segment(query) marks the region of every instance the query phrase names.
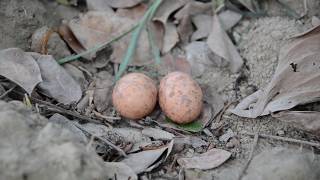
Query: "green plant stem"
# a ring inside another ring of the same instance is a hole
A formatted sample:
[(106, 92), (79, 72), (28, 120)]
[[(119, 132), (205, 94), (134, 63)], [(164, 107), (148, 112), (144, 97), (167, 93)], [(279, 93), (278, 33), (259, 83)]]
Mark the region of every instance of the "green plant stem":
[(138, 24), (128, 30), (118, 36), (114, 37), (114, 38), (102, 44), (96, 46), (87, 50), (76, 55), (72, 55), (61, 59), (57, 61), (59, 65), (60, 64), (63, 64), (68, 62), (73, 61), (89, 53), (98, 51), (104, 48), (112, 43), (117, 41), (119, 40), (137, 28)]
[(161, 4), (162, 0), (155, 0), (153, 3), (144, 15), (143, 17), (138, 24), (137, 28), (132, 32), (132, 37), (130, 42), (126, 53), (120, 65), (119, 70), (115, 76), (115, 80), (117, 81), (125, 71), (135, 53), (136, 47), (141, 33), (147, 22), (150, 21), (160, 4)]

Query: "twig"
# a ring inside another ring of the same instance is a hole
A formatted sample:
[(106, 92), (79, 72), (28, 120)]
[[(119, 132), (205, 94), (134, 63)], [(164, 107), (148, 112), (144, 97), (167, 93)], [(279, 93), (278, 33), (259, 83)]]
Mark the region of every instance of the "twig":
[(127, 157), (127, 155), (122, 149), (115, 145), (113, 143), (106, 139), (102, 138), (99, 136), (97, 136), (89, 132), (80, 126), (76, 124), (74, 124), (76, 127), (83, 131), (91, 136), (95, 136), (93, 137), (96, 138), (105, 143), (120, 153), (122, 156)]
[[(102, 122), (91, 118), (86, 116), (84, 116), (76, 112), (68, 110), (65, 109), (55, 105), (38, 99), (31, 97), (29, 97), (32, 101), (37, 103), (40, 104), (47, 106), (51, 111), (63, 114), (66, 114), (80, 119), (85, 120), (89, 122), (100, 124), (102, 124)], [(15, 93), (19, 94), (21, 93), (17, 92)]]
[(93, 112), (96, 116), (106, 120), (121, 120), (121, 117), (118, 117), (106, 116), (94, 110), (93, 111)]
[[(263, 134), (259, 134), (260, 137), (264, 138), (268, 138), (278, 140), (290, 142), (295, 143), (301, 144), (308, 145), (315, 147), (320, 148), (320, 143), (315, 143), (307, 141), (306, 141), (290, 138), (278, 136), (269, 135)], [(240, 133), (242, 134), (252, 136), (254, 136), (254, 134), (249, 132), (243, 132), (245, 133)]]
[(238, 179), (239, 180), (241, 180), (247, 169), (253, 157), (253, 154), (256, 147), (258, 143), (259, 135), (257, 131), (254, 135), (254, 139), (251, 147), (249, 156), (248, 160), (240, 172)]
[(16, 85), (15, 85), (1, 95), (0, 98), (1, 99), (8, 95), (10, 92), (16, 88)]

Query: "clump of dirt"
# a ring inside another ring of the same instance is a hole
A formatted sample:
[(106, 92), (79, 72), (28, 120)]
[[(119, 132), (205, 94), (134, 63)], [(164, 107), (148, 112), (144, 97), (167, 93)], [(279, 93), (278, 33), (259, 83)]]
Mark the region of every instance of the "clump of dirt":
[(242, 35), (242, 40), (239, 45), (240, 51), (243, 58), (247, 60), (246, 64), (249, 69), (248, 83), (261, 88), (265, 87), (272, 77), (278, 62), (279, 51), (283, 46), (289, 42), (291, 37), (296, 34), (301, 32), (304, 28), (302, 24), (297, 21), (293, 20), (283, 17), (272, 17), (268, 18), (263, 18), (259, 19), (252, 23), (252, 26), (248, 33)]
[(28, 51), (29, 48), (29, 41), (32, 34), (35, 30), (45, 24), (47, 15), (46, 10), (42, 3), (37, 0), (0, 0), (0, 23), (1, 21), (0, 30), (0, 49), (10, 48), (11, 47), (18, 47)]

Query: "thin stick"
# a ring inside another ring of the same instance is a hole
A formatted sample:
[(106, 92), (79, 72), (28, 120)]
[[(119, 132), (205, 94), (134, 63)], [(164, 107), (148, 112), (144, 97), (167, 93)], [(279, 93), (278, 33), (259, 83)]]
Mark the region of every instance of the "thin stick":
[(0, 98), (1, 99), (8, 95), (10, 92), (16, 88), (16, 85), (15, 85), (1, 95)]
[(80, 126), (76, 124), (74, 124), (76, 127), (83, 131), (91, 136), (95, 136), (93, 137), (96, 138), (100, 140), (108, 145), (120, 153), (122, 156), (127, 157), (127, 155), (122, 149), (115, 145), (113, 143), (106, 139), (102, 138), (99, 136), (97, 136), (89, 132)]
[(94, 110), (93, 109), (93, 113), (98, 117), (103, 118), (101, 119), (112, 120), (121, 120), (121, 117), (118, 117), (106, 116)]
[[(320, 143), (315, 143), (307, 141), (306, 141), (290, 138), (278, 136), (269, 135), (263, 134), (259, 134), (260, 137), (264, 138), (268, 138), (278, 140), (290, 142), (295, 143), (301, 144), (308, 145), (315, 147), (320, 148)], [(242, 134), (252, 136), (254, 136), (254, 134), (249, 132), (243, 132), (245, 133), (240, 133)]]
[(258, 140), (259, 136), (257, 131), (254, 135), (254, 139), (251, 147), (249, 156), (248, 160), (240, 172), (238, 179), (239, 180), (241, 180), (247, 169), (253, 157), (253, 153), (258, 143)]

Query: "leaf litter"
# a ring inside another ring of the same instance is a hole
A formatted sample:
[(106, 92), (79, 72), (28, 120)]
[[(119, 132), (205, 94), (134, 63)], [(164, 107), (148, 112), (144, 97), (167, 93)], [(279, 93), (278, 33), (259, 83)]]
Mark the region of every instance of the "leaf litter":
[[(200, 79), (209, 67), (222, 68), (228, 63), (232, 72), (237, 72), (241, 69), (243, 62), (227, 33), (241, 19), (241, 15), (228, 9), (220, 12), (212, 17), (212, 4), (193, 1), (182, 1), (164, 1), (150, 24), (146, 25), (155, 36), (155, 41), (159, 49), (162, 63), (160, 69), (164, 69), (168, 72), (178, 70), (191, 74)], [(165, 161), (169, 154), (175, 141), (180, 138), (178, 143), (191, 145), (194, 149), (203, 147), (204, 151), (217, 144), (211, 144), (206, 136), (200, 135), (204, 128), (208, 127), (219, 113), (223, 115), (224, 102), (219, 94), (211, 88), (204, 88), (205, 102), (202, 114), (195, 123), (179, 126), (166, 121), (158, 121), (155, 128), (145, 124), (144, 120), (138, 122), (136, 128), (127, 127), (128, 123), (115, 121), (110, 124), (105, 121), (100, 121), (108, 125), (76, 124), (89, 132), (98, 136), (108, 136), (110, 131), (114, 131), (126, 141), (130, 141), (132, 146), (128, 148), (124, 147), (126, 153), (132, 153), (121, 162), (107, 162), (111, 174), (116, 174), (118, 179), (137, 179), (137, 174), (150, 171)], [(79, 18), (71, 20), (66, 26), (68, 33), (60, 33), (76, 53), (90, 52), (97, 44), (103, 44), (116, 36), (123, 29), (128, 30), (146, 13), (147, 6), (137, 1), (129, 1), (120, 2), (110, 1), (104, 1), (105, 7), (100, 8), (96, 5), (90, 5), (90, 8), (98, 11), (86, 13)], [(94, 104), (95, 110), (92, 110), (85, 115), (94, 116), (92, 113), (96, 110), (103, 115), (108, 114), (110, 109), (110, 92), (113, 82), (113, 77), (109, 72), (109, 64), (96, 68), (93, 74), (95, 81), (93, 88), (86, 85), (86, 77), (77, 67), (66, 63), (65, 68), (77, 84), (81, 85), (81, 89), (93, 92), (87, 101)], [(180, 167), (206, 169), (218, 167), (230, 157), (231, 153), (220, 149), (213, 149), (192, 158), (179, 158)], [(317, 113), (313, 112), (283, 111), (272, 116), (282, 119), (291, 120), (301, 126), (308, 128), (313, 132), (317, 131), (316, 117)], [(143, 30), (136, 51), (138, 56), (142, 54), (143, 58), (133, 59), (130, 64), (132, 67), (153, 64), (149, 46), (150, 34)], [(120, 63), (130, 41), (130, 37), (126, 37), (112, 44), (114, 51), (110, 61), (116, 64)], [(221, 136), (221, 142), (225, 143), (235, 134), (228, 132)], [(172, 52), (180, 46), (184, 48), (186, 55), (177, 55)], [(86, 55), (82, 56), (87, 59), (95, 60), (97, 49)], [(46, 94), (61, 102), (59, 95), (51, 95)], [(171, 141), (163, 146), (154, 146), (155, 143), (163, 144), (167, 141)], [(96, 152), (103, 153), (106, 149), (100, 148)], [(80, 93), (76, 90), (74, 95), (78, 97)], [(192, 23), (196, 26), (197, 31), (193, 30)], [(114, 110), (111, 117), (116, 116)], [(302, 117), (306, 121), (299, 121)], [(98, 142), (91, 142), (96, 146)], [(180, 134), (184, 137), (176, 137)], [(67, 104), (74, 101), (69, 100)], [(49, 64), (53, 63), (54, 59)]]

